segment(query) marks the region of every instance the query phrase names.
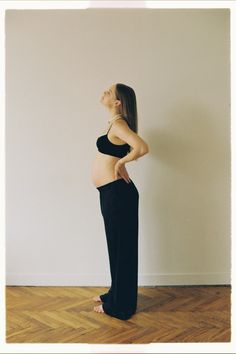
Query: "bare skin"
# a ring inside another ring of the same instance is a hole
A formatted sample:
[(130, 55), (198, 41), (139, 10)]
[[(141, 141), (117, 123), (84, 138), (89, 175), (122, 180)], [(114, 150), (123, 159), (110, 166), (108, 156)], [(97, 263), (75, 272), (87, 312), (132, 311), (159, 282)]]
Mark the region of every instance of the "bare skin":
[[(95, 312), (104, 313), (104, 311), (102, 305), (102, 304), (98, 306), (94, 306), (94, 310)], [(93, 296), (93, 300), (97, 302), (99, 302), (97, 301), (101, 302), (101, 300), (99, 296), (95, 296), (94, 298)]]
[(101, 302), (100, 296), (96, 296), (92, 298), (94, 299), (92, 300), (96, 301), (100, 301)]
[(102, 305), (102, 304), (98, 306), (94, 306), (94, 310), (95, 312), (104, 313), (104, 311)]

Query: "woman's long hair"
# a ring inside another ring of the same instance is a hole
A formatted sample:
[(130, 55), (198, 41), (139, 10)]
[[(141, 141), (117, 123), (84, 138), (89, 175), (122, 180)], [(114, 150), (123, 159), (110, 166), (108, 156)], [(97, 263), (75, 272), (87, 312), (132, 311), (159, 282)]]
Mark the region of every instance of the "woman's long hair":
[[(119, 112), (126, 121), (130, 129), (134, 131), (136, 133), (138, 133), (138, 122), (137, 105), (136, 96), (134, 90), (130, 87), (126, 85), (121, 83), (117, 83), (116, 86), (116, 98), (121, 101), (120, 110)], [(132, 148), (129, 150), (131, 151), (134, 149)]]

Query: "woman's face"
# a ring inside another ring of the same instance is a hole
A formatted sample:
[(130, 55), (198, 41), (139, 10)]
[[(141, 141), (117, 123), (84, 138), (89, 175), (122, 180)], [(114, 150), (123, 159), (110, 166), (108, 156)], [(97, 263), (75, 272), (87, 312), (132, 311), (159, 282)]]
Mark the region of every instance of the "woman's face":
[(113, 106), (114, 103), (116, 99), (115, 90), (115, 85), (110, 86), (107, 90), (105, 90), (101, 98), (102, 103), (107, 106)]

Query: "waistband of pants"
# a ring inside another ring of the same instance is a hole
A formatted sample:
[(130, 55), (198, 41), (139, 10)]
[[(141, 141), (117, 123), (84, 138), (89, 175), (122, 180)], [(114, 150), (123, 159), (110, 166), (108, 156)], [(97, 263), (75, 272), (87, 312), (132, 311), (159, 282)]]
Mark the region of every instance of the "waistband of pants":
[(99, 192), (104, 191), (114, 188), (116, 186), (128, 185), (128, 186), (134, 183), (133, 182), (131, 179), (131, 182), (127, 183), (123, 178), (119, 178), (119, 179), (113, 181), (105, 184), (101, 186), (97, 187), (96, 187)]

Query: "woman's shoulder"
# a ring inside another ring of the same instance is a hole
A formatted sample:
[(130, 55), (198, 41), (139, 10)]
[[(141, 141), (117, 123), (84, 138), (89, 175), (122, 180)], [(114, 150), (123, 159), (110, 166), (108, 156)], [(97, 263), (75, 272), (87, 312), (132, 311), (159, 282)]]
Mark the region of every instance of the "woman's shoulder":
[(122, 118), (115, 120), (112, 125), (116, 125), (123, 124), (130, 126), (129, 125), (126, 119), (122, 117)]

